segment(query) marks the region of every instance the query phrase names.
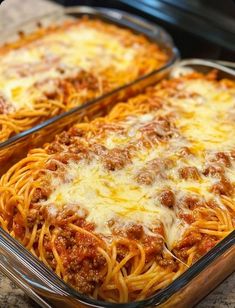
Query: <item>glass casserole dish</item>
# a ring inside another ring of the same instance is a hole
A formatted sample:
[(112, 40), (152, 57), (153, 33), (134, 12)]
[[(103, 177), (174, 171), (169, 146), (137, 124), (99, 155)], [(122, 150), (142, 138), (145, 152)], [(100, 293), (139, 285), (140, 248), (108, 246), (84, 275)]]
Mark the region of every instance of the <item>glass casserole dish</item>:
[[(3, 77), (3, 92), (1, 96), (2, 103), (7, 104), (1, 116), (1, 140), (0, 147), (8, 157), (7, 164), (11, 155), (16, 149), (15, 141), (24, 139), (24, 147), (38, 144), (38, 138), (30, 138), (32, 132), (36, 132), (41, 127), (51, 121), (56, 115), (65, 113), (72, 109), (82, 109), (86, 104), (90, 104), (98, 98), (103, 97), (110, 93), (114, 97), (119, 93), (119, 100), (137, 89), (138, 82), (148, 85), (152, 80), (157, 80), (178, 58), (178, 52), (169, 36), (164, 30), (157, 26), (128, 14), (101, 8), (97, 9), (86, 7), (76, 7), (65, 9), (25, 23), (13, 31), (2, 33), (1, 38), (1, 43), (9, 43), (2, 47), (3, 74), (11, 78), (5, 85)], [(138, 72), (135, 78), (130, 76), (138, 68), (131, 69), (114, 72), (107, 65), (108, 61), (118, 64), (120, 59), (134, 52), (136, 41), (141, 40), (140, 35), (146, 36), (147, 40), (139, 45), (151, 44), (153, 50), (158, 44), (166, 57), (165, 63), (159, 62), (159, 67), (155, 68), (157, 63), (143, 63), (149, 58), (143, 49), (142, 58), (139, 62), (144, 73)], [(75, 40), (72, 35), (77, 35), (76, 25), (80, 23), (81, 31), (90, 32), (89, 36), (80, 34), (82, 47), (85, 41), (89, 49), (90, 56), (83, 57), (87, 52), (79, 47), (71, 48), (63, 46), (63, 31), (71, 36), (67, 44), (75, 44)], [(82, 59), (81, 69), (76, 72), (71, 72), (71, 58)], [(112, 30), (114, 42), (110, 46), (106, 56), (101, 57), (102, 44), (108, 44), (112, 37)], [(97, 38), (97, 43), (92, 42), (94, 28), (100, 28), (100, 32), (104, 37)], [(28, 64), (25, 60), (28, 56), (32, 57), (41, 57), (40, 65), (32, 58)], [(119, 35), (118, 28), (121, 36), (120, 41), (126, 41), (124, 50), (115, 38)], [(16, 31), (19, 31), (22, 42), (14, 43), (17, 36)], [(20, 59), (21, 63), (15, 64), (11, 57)], [(98, 58), (102, 58), (100, 66), (107, 66), (102, 69), (98, 67)], [(62, 63), (59, 59), (62, 53), (62, 59), (66, 58), (67, 63)], [(78, 49), (79, 54), (68, 52), (68, 50), (75, 50)], [(29, 51), (23, 46), (31, 43)], [(123, 57), (116, 59), (120, 52), (123, 52)], [(125, 79), (127, 80), (115, 82), (115, 78)], [(101, 80), (102, 75), (107, 75), (107, 80)], [(40, 48), (35, 49), (33, 44), (39, 44)], [(94, 65), (97, 61), (97, 68), (88, 69)], [(19, 101), (27, 106), (18, 106)], [(0, 155), (0, 161), (4, 162), (3, 155)], [(33, 111), (29, 106), (33, 100)], [(87, 44), (85, 38), (91, 36)], [(104, 73), (98, 73), (99, 70), (104, 70)], [(19, 110), (13, 111), (16, 105)], [(50, 84), (50, 94), (48, 90), (48, 84)], [(87, 15), (90, 19), (82, 18)], [(95, 55), (99, 50), (100, 56)], [(21, 78), (24, 85), (22, 89)], [(31, 86), (26, 84), (34, 82)], [(37, 49), (41, 52), (39, 56)], [(53, 106), (51, 110), (48, 105)], [(15, 75), (20, 76), (15, 79)]]
[[(187, 307), (204, 295), (201, 289), (201, 284), (197, 283), (207, 277), (207, 288), (203, 290), (206, 292), (234, 269), (233, 259), (234, 253), (234, 231), (218, 244), (209, 252), (166, 288), (146, 300), (134, 302), (125, 305), (132, 307), (151, 306), (157, 305), (170, 306), (175, 306), (178, 304), (182, 307)], [(73, 298), (70, 298), (68, 293), (69, 287), (62, 282), (47, 269), (34, 259), (35, 262), (33, 266), (30, 266), (34, 270), (26, 275), (23, 275), (18, 283), (24, 281), (23, 285), (28, 293), (30, 291), (26, 288), (28, 283), (33, 290), (38, 294), (42, 295), (54, 304), (59, 307), (59, 302), (63, 303), (65, 301), (69, 305), (77, 304), (74, 295), (81, 300), (80, 305), (84, 304), (87, 306), (109, 307), (120, 306), (119, 304), (111, 304), (89, 299), (72, 291)], [(2, 245), (3, 249), (2, 258), (5, 263), (4, 272), (13, 278), (16, 277), (16, 271), (25, 271), (29, 269), (29, 260), (34, 260), (22, 247), (3, 232)], [(194, 70), (203, 71), (204, 73), (208, 72), (211, 68), (215, 68), (219, 69), (219, 77), (225, 77), (234, 78), (234, 72), (230, 70), (206, 61), (195, 60), (183, 61), (179, 68), (172, 74), (176, 74), (192, 70), (187, 67), (185, 69), (184, 65), (192, 66)], [(15, 260), (22, 261), (21, 253), (25, 264), (21, 264), (21, 268), (9, 268), (5, 265), (11, 260), (10, 255), (15, 246), (18, 250), (15, 251)], [(28, 278), (29, 274), (31, 278), (36, 279), (36, 283), (31, 283)], [(47, 293), (50, 290), (44, 286), (50, 281), (51, 292)], [(39, 267), (41, 267), (40, 271), (43, 272), (44, 276), (38, 274)], [(221, 271), (215, 268), (219, 263)], [(10, 240), (11, 246), (5, 244)], [(43, 284), (43, 287), (38, 287), (39, 284)], [(60, 284), (55, 283), (56, 279)], [(180, 291), (180, 296), (176, 293)]]

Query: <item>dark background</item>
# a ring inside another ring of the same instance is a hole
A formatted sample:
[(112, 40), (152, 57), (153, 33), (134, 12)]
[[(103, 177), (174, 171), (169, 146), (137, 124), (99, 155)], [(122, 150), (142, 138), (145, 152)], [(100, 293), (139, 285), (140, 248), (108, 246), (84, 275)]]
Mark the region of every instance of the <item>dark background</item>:
[(65, 6), (82, 5), (99, 6), (120, 9), (143, 17), (164, 27), (172, 36), (176, 45), (180, 50), (182, 57), (196, 57), (214, 59), (219, 59), (235, 61), (235, 2), (232, 0), (119, 0), (53, 0)]

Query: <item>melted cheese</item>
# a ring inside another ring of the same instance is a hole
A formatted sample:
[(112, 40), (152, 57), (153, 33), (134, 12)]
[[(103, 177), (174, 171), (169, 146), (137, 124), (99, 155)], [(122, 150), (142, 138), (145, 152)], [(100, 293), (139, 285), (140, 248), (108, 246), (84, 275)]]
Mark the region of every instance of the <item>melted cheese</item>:
[[(131, 75), (131, 68), (137, 55), (143, 51), (145, 47), (135, 43), (131, 47), (125, 46), (119, 38), (115, 36), (85, 24), (76, 25), (62, 31), (55, 32), (47, 35), (23, 47), (11, 51), (5, 54), (0, 57), (0, 88), (1, 94), (9, 104), (13, 106), (13, 110), (17, 110), (24, 107), (32, 109), (35, 101), (43, 95), (39, 90), (34, 87), (35, 83), (43, 81), (49, 78), (63, 78), (81, 69), (99, 74), (108, 69), (116, 72), (116, 74), (126, 71), (126, 74), (122, 76), (124, 84)], [(63, 74), (57, 68), (63, 68)], [(24, 73), (28, 74), (27, 77)]]
[[(94, 224), (96, 232), (106, 238), (112, 236), (112, 231), (109, 226), (109, 221), (114, 221), (121, 231), (130, 225), (135, 224), (142, 225), (146, 234), (153, 234), (153, 229), (161, 224), (164, 226), (165, 240), (169, 249), (173, 248), (183, 235), (188, 226), (179, 214), (191, 214), (190, 210), (184, 203), (184, 197), (189, 196), (195, 196), (202, 202), (215, 199), (219, 206), (224, 207), (219, 196), (215, 196), (211, 190), (212, 185), (217, 182), (218, 178), (203, 175), (203, 171), (208, 161), (209, 156), (221, 148), (225, 151), (235, 147), (235, 124), (227, 118), (229, 110), (234, 104), (234, 90), (228, 91), (211, 82), (196, 80), (185, 80), (181, 86), (181, 90), (185, 95), (180, 98), (170, 96), (162, 108), (150, 113), (128, 116), (118, 121), (118, 125), (123, 128), (123, 132), (109, 130), (104, 137), (95, 136), (93, 140), (105, 145), (107, 149), (124, 148), (129, 144), (135, 144), (141, 137), (141, 128), (145, 125), (153, 122), (156, 117), (164, 115), (168, 112), (175, 115), (171, 118), (175, 134), (166, 142), (160, 142), (149, 148), (143, 147), (134, 153), (131, 161), (120, 170), (110, 171), (104, 168), (101, 158), (96, 156), (90, 162), (84, 161), (77, 163), (71, 161), (67, 166), (65, 176), (62, 181), (52, 175), (51, 184), (53, 191), (47, 201), (42, 204), (48, 207), (50, 215), (55, 215), (64, 208), (71, 208), (88, 221)], [(149, 185), (137, 183), (136, 177), (139, 171), (146, 167), (155, 158), (160, 159), (170, 158), (173, 162), (170, 168), (162, 167), (163, 176), (158, 173), (154, 182)], [(159, 199), (159, 195), (165, 188), (173, 191), (175, 195), (177, 206), (172, 209), (162, 205)], [(200, 175), (200, 179), (182, 179), (179, 174), (179, 170), (185, 167), (196, 167)], [(235, 182), (234, 164), (231, 168), (225, 168), (226, 175), (230, 181)], [(188, 147), (193, 155), (180, 156), (177, 154), (182, 147)], [(192, 98), (191, 93), (198, 93)]]
[(235, 140), (234, 136), (235, 132), (235, 123), (228, 120), (228, 114), (230, 109), (235, 106), (235, 89), (231, 89), (229, 90), (217, 84), (204, 80), (190, 80), (184, 82), (180, 89), (186, 93), (195, 93), (199, 95), (197, 97), (180, 99), (175, 98), (171, 99), (171, 103), (175, 106), (182, 108), (181, 112), (179, 112), (179, 117), (176, 123), (182, 134), (184, 136), (192, 143), (196, 151), (200, 152), (204, 150), (222, 150), (222, 151), (234, 148), (235, 144)]
[(172, 247), (173, 243), (181, 236), (186, 225), (176, 217), (173, 210), (160, 205), (156, 198), (156, 186), (151, 186), (139, 185), (134, 178), (137, 166), (142, 166), (141, 162), (137, 160), (132, 164), (121, 170), (113, 172), (108, 172), (104, 168), (101, 163), (96, 160), (89, 164), (85, 163), (77, 164), (71, 162), (67, 170), (68, 178), (65, 183), (58, 183), (58, 179), (54, 184), (56, 188), (44, 205), (49, 205), (49, 212), (53, 215), (58, 211), (65, 206), (67, 207), (83, 209), (89, 212), (86, 218), (88, 222), (94, 223), (96, 232), (107, 237), (111, 235), (111, 231), (108, 225), (109, 221), (113, 220), (118, 223), (118, 227), (122, 229), (131, 224), (139, 224), (143, 226), (146, 233), (151, 235), (154, 228), (159, 226), (160, 222), (163, 223), (166, 233), (166, 239), (168, 247)]

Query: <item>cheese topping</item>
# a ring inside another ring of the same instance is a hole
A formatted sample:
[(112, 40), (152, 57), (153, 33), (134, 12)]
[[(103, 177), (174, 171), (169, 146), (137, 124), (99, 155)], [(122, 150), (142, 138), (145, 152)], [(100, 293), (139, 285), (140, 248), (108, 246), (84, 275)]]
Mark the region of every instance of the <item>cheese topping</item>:
[(177, 98), (170, 99), (171, 103), (178, 108), (180, 105), (181, 109), (178, 119), (177, 125), (180, 129), (182, 134), (188, 139), (199, 152), (203, 150), (228, 150), (234, 148), (235, 144), (235, 140), (234, 136), (235, 132), (235, 122), (228, 119), (228, 115), (231, 108), (235, 108), (235, 89), (227, 89), (224, 87), (205, 80), (190, 80), (184, 82), (180, 89), (186, 93), (192, 93), (197, 94), (193, 97)]
[[(211, 188), (219, 179), (215, 177), (206, 175), (203, 172), (210, 156), (220, 149), (226, 152), (235, 147), (235, 123), (227, 118), (228, 112), (234, 104), (235, 91), (229, 90), (205, 80), (186, 80), (180, 85), (183, 96), (175, 97), (163, 95), (167, 99), (161, 108), (151, 112), (123, 117), (117, 121), (118, 127), (123, 129), (123, 132), (109, 130), (104, 137), (96, 136), (90, 138), (91, 144), (97, 142), (105, 146), (109, 151), (113, 149), (123, 149), (131, 144), (135, 146), (143, 136), (143, 129), (147, 125), (156, 125), (156, 119), (160, 119), (168, 113), (171, 115), (172, 133), (168, 139), (163, 142), (159, 141), (150, 147), (141, 146), (132, 153), (131, 161), (126, 163), (124, 167), (119, 170), (106, 170), (102, 160), (102, 156), (96, 155), (89, 162), (85, 160), (78, 162), (70, 161), (66, 168), (65, 174), (61, 179), (51, 175), (51, 184), (53, 191), (47, 200), (43, 204), (47, 206), (50, 214), (55, 216), (63, 207), (75, 209), (82, 215), (87, 212), (86, 220), (94, 224), (97, 233), (107, 237), (113, 235), (108, 222), (114, 221), (120, 230), (124, 230), (128, 225), (135, 224), (142, 225), (146, 234), (153, 234), (154, 229), (161, 224), (164, 226), (164, 235), (167, 246), (171, 249), (182, 236), (189, 224), (179, 215), (191, 213), (190, 209), (184, 204), (184, 198), (188, 196), (192, 197), (196, 196), (199, 201), (207, 202), (213, 199), (222, 207), (219, 196), (215, 196)], [(167, 207), (160, 202), (159, 195), (165, 189), (170, 189), (175, 194), (177, 207)], [(137, 179), (138, 173), (147, 168), (149, 173), (154, 172), (155, 179), (150, 183), (138, 183)], [(180, 171), (186, 167), (196, 168), (199, 177), (181, 176)], [(234, 165), (230, 168), (225, 168), (225, 174), (231, 181), (235, 181)], [(192, 152), (188, 155), (179, 155), (179, 151), (186, 147)], [(165, 128), (158, 129), (154, 126), (153, 132), (163, 133)], [(159, 165), (151, 165), (152, 160), (159, 160)], [(166, 159), (172, 161), (169, 166), (163, 164)], [(161, 92), (156, 93), (161, 96)]]
[(90, 164), (84, 163), (78, 164), (70, 163), (67, 170), (67, 174), (70, 179), (64, 183), (58, 183), (58, 180), (54, 182), (56, 188), (44, 205), (50, 206), (49, 212), (54, 215), (61, 207), (74, 208), (77, 206), (81, 209), (88, 211), (88, 215), (85, 219), (89, 222), (94, 223), (96, 232), (105, 236), (111, 236), (111, 231), (108, 224), (111, 220), (118, 222), (119, 229), (125, 229), (126, 226), (137, 223), (143, 226), (146, 233), (151, 235), (154, 228), (159, 226), (162, 221), (166, 232), (166, 240), (169, 248), (182, 235), (185, 225), (181, 220), (176, 217), (174, 211), (165, 207), (160, 205), (156, 197), (157, 190), (160, 189), (159, 185), (155, 186), (141, 186), (137, 184), (134, 178), (137, 167), (140, 163), (137, 159), (134, 163), (121, 170), (107, 173), (103, 166), (98, 161), (94, 161)]
[(115, 71), (117, 75), (122, 73), (122, 84), (135, 78), (138, 70), (137, 66), (133, 67), (133, 63), (136, 63), (137, 58), (145, 55), (146, 46), (138, 43), (138, 40), (130, 45), (125, 45), (125, 39), (109, 32), (104, 30), (97, 29), (93, 26), (85, 22), (57, 31), (48, 34), (24, 46), (0, 56), (0, 88), (1, 94), (8, 103), (13, 106), (13, 110), (17, 110), (21, 108), (26, 108), (33, 109), (35, 101), (40, 98), (42, 94), (35, 84), (50, 79), (62, 79), (75, 74), (81, 70), (92, 72), (96, 74), (110, 74)]

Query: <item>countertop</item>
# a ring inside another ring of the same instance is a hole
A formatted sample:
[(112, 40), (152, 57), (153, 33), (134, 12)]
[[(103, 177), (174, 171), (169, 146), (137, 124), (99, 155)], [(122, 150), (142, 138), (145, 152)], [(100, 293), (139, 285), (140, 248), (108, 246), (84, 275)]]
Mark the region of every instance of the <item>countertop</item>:
[[(54, 3), (44, 0), (5, 0), (0, 6), (0, 31), (7, 27), (17, 25), (17, 24), (34, 16), (48, 13), (59, 9), (60, 7)], [(197, 308), (231, 308), (235, 307), (235, 274), (233, 274), (197, 305)], [(39, 306), (26, 296), (23, 291), (16, 286), (6, 277), (0, 273), (0, 307), (9, 308), (35, 308)]]

